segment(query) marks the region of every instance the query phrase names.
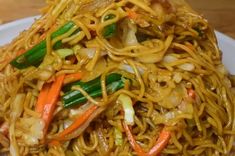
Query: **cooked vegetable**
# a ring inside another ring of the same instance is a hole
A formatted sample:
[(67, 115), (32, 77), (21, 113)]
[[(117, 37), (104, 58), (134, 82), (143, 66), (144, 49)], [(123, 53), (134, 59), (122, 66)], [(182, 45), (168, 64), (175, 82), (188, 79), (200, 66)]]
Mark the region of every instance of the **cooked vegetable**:
[(17, 52), (16, 56), (18, 56), (26, 52), (26, 50), (25, 49), (21, 49), (18, 51)]
[(130, 9), (127, 9), (128, 17), (131, 19), (136, 20), (137, 19), (139, 15), (134, 11)]
[(117, 101), (121, 103), (124, 110), (124, 119), (127, 125), (134, 125), (134, 120), (135, 112), (133, 106), (132, 101), (130, 97), (124, 94), (120, 94), (117, 100)]
[(188, 89), (187, 92), (188, 92), (188, 96), (194, 100), (195, 100), (196, 96), (195, 90), (191, 89)]
[[(63, 103), (65, 108), (67, 108), (78, 105), (87, 101), (87, 99), (86, 97), (82, 95), (80, 91), (73, 91), (66, 94), (63, 97)], [(111, 94), (120, 89), (124, 87), (124, 80), (121, 79), (116, 81), (108, 82), (108, 78), (107, 80), (107, 84), (106, 88), (108, 93)], [(88, 86), (84, 85), (84, 90), (87, 89), (90, 96), (93, 97), (93, 98), (102, 96), (102, 92), (100, 84), (99, 86), (94, 85), (92, 88), (88, 88)]]
[[(118, 24), (114, 23), (109, 25), (105, 27), (104, 26), (103, 32), (103, 36), (106, 38), (110, 38), (115, 36), (117, 31), (117, 25)], [(104, 19), (104, 21), (106, 21), (110, 19), (112, 19), (116, 16), (112, 14), (107, 15)]]
[(85, 123), (92, 114), (93, 113), (95, 112), (98, 107), (99, 106), (94, 105), (92, 106), (80, 116), (67, 128), (65, 130), (58, 134), (58, 136), (57, 140), (63, 140), (63, 138), (67, 135), (71, 133), (77, 129)]
[(64, 84), (68, 84), (76, 81), (81, 80), (81, 79), (83, 75), (83, 73), (81, 72), (77, 72), (79, 73), (70, 74), (65, 76)]
[(44, 134), (46, 133), (51, 121), (53, 117), (54, 112), (56, 107), (57, 102), (61, 89), (65, 75), (60, 75), (59, 78), (58, 76), (51, 86), (46, 98), (42, 114), (42, 119), (44, 120), (45, 124), (44, 130)]
[[(71, 92), (71, 88), (74, 86), (79, 86), (85, 91), (88, 93), (90, 93), (99, 90), (101, 87), (101, 82), (100, 77), (99, 77), (95, 79), (87, 82), (78, 81), (73, 83), (71, 83), (67, 85), (63, 88), (63, 91), (67, 93), (63, 96), (63, 99), (64, 103), (69, 103), (74, 100), (83, 96), (80, 91), (72, 90)], [(120, 80), (122, 76), (120, 74), (112, 73), (106, 77), (106, 85), (107, 85), (113, 82)], [(74, 104), (73, 101), (72, 104)]]
[(171, 132), (167, 130), (163, 129), (160, 134), (158, 139), (155, 144), (148, 153), (148, 156), (155, 156), (160, 154), (167, 145), (169, 141), (171, 136)]
[(184, 0), (47, 0), (49, 5), (43, 9), (43, 13), (29, 29), (19, 34), (17, 38), (7, 45), (0, 47), (0, 154), (17, 156), (32, 155), (104, 156), (115, 155), (151, 156), (186, 155), (192, 156), (205, 155), (229, 155), (233, 149), (235, 138), (235, 80), (222, 65), (222, 56), (216, 41), (214, 31), (203, 17), (190, 9), (188, 5), (184, 4)]
[(71, 49), (59, 49), (55, 52), (62, 58), (67, 58), (65, 57), (70, 56), (74, 54), (73, 50)]
[[(10, 62), (11, 65), (19, 69), (23, 69), (28, 67), (31, 66), (36, 66), (40, 64), (40, 63), (43, 59), (46, 53), (46, 40), (44, 40), (42, 41), (31, 49), (24, 53), (18, 56)], [(75, 24), (75, 23), (71, 21), (70, 21), (53, 33), (52, 32), (51, 38), (53, 39), (57, 37), (62, 35), (67, 32), (76, 25)], [(55, 47), (57, 48), (61, 45), (61, 41), (59, 41), (55, 43)]]
[(119, 129), (115, 128), (114, 131), (115, 141), (115, 145), (120, 146), (123, 144), (123, 138), (122, 133)]
[(136, 37), (137, 28), (136, 24), (134, 24), (131, 20), (127, 19), (126, 19), (121, 23), (122, 33), (123, 33), (122, 36), (122, 41), (125, 46), (133, 46), (138, 44), (138, 41)]
[(135, 139), (128, 126), (124, 121), (123, 126), (127, 136), (128, 140), (129, 141), (131, 146), (137, 154), (139, 156), (147, 156), (147, 155), (143, 150), (137, 143), (135, 140)]
[(171, 135), (170, 131), (168, 131), (164, 129), (161, 132), (158, 139), (155, 144), (149, 151), (148, 153), (145, 153), (143, 149), (140, 146), (135, 140), (133, 135), (127, 124), (123, 123), (123, 126), (129, 141), (133, 149), (134, 149), (138, 156), (154, 156), (159, 155), (166, 146), (168, 143), (170, 139)]
[(47, 98), (50, 87), (50, 84), (44, 84), (42, 89), (41, 89), (40, 93), (38, 97), (38, 100), (36, 106), (35, 111), (41, 114), (43, 111)]

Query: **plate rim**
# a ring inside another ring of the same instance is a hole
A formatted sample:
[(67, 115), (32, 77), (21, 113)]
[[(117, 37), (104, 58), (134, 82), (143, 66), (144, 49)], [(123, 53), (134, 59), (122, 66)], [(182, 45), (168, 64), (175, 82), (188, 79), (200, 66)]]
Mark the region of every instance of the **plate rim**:
[(39, 18), (41, 16), (39, 15), (35, 15), (37, 16), (32, 16), (24, 18), (19, 19), (6, 23), (5, 23), (1, 25), (0, 26), (0, 31), (3, 31), (4, 29), (8, 29), (12, 27), (16, 26), (20, 24), (26, 24), (31, 23), (32, 26), (32, 21), (33, 21)]

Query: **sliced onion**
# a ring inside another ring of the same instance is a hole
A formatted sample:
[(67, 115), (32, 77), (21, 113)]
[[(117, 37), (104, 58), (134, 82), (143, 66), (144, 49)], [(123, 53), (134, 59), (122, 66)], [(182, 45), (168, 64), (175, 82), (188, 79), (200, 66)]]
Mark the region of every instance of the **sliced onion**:
[(144, 56), (138, 57), (138, 59), (140, 62), (147, 63), (156, 63), (161, 61), (163, 57), (164, 53), (164, 50), (163, 52), (151, 54)]
[(94, 48), (82, 48), (78, 50), (78, 54), (83, 58), (85, 58), (83, 57), (91, 59), (95, 56), (96, 50), (95, 48)]
[(186, 102), (187, 101), (182, 101), (182, 102), (179, 106), (179, 110), (184, 113), (187, 113), (193, 115), (193, 107), (192, 103)]
[(134, 125), (134, 120), (135, 112), (133, 107), (131, 98), (128, 96), (124, 94), (120, 94), (117, 100), (119, 103), (120, 101), (120, 105), (121, 103), (124, 110), (124, 119), (126, 124), (129, 125)]
[(184, 63), (184, 64), (177, 66), (181, 69), (187, 71), (192, 71), (196, 68), (195, 67), (193, 64), (189, 63)]
[(175, 118), (176, 114), (175, 112), (169, 112), (165, 114), (165, 118), (168, 120), (170, 120), (174, 118)]
[[(122, 64), (118, 67), (121, 69), (130, 73), (135, 74), (134, 70), (130, 65), (126, 64)], [(144, 74), (145, 70), (142, 68), (138, 66), (137, 68), (139, 72), (141, 75)]]
[(68, 119), (67, 118), (64, 122), (64, 124), (63, 128), (65, 129), (69, 127), (73, 122), (72, 120)]
[(137, 30), (137, 28), (136, 24), (132, 23), (131, 20), (127, 19), (125, 20), (124, 20), (121, 26), (122, 26), (123, 30), (122, 41), (124, 45), (129, 46), (135, 45), (138, 44), (138, 41), (135, 34), (136, 34)]
[(183, 78), (181, 74), (182, 73), (177, 72), (175, 74), (174, 72), (173, 79), (176, 83), (180, 83), (181, 82)]
[(50, 70), (44, 69), (40, 70), (39, 70), (37, 74), (37, 78), (42, 81), (46, 81), (50, 79), (50, 78), (54, 73), (55, 72)]
[(179, 59), (174, 56), (170, 55), (166, 55), (163, 59), (163, 62), (166, 63), (170, 63), (174, 62), (178, 60)]

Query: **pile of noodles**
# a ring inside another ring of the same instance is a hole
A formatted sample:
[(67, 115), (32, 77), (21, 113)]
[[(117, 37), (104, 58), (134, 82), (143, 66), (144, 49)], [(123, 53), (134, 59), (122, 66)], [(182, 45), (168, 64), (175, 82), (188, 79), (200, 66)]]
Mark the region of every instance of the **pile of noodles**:
[[(133, 107), (135, 112), (134, 123), (131, 130), (136, 141), (145, 152), (149, 151), (155, 143), (163, 127), (167, 128), (171, 133), (171, 137), (167, 145), (160, 155), (183, 155), (188, 156), (192, 155), (209, 156), (229, 155), (233, 149), (235, 129), (235, 104), (233, 84), (235, 79), (226, 70), (221, 61), (221, 54), (213, 31), (206, 20), (190, 9), (185, 2), (177, 0), (53, 0), (47, 0), (48, 6), (42, 10), (43, 14), (29, 29), (23, 32), (9, 44), (0, 48), (0, 125), (7, 127), (6, 131), (0, 130), (0, 155), (13, 155), (17, 156), (32, 155), (53, 155), (57, 156), (94, 155), (127, 156), (136, 154), (129, 141), (122, 125), (124, 119), (121, 105), (117, 101), (117, 97), (121, 94), (128, 95), (136, 103)], [(49, 145), (47, 141), (43, 141), (42, 131), (44, 124), (39, 114), (35, 112), (35, 106), (43, 84), (52, 82), (57, 75), (75, 73), (80, 71), (87, 73), (82, 77), (82, 81), (88, 81), (102, 75), (102, 82), (107, 74), (113, 72), (122, 73), (134, 81), (134, 87), (128, 86), (108, 96), (103, 86), (103, 96), (95, 99), (89, 98), (87, 103), (71, 108), (64, 108), (62, 102), (58, 101), (56, 110), (45, 139), (49, 140), (69, 126), (82, 111), (91, 105), (97, 104), (100, 108), (84, 126), (75, 132), (80, 135), (72, 134), (66, 141), (55, 144)], [(62, 59), (53, 51), (50, 38), (50, 34), (67, 22), (73, 20), (82, 31), (73, 44), (67, 44), (67, 48), (75, 49), (76, 61)], [(10, 65), (8, 60), (15, 58), (19, 50), (31, 48), (43, 39), (47, 39), (47, 53), (53, 61), (50, 65), (39, 68), (32, 66), (22, 70), (17, 69)], [(103, 28), (112, 23), (118, 23), (118, 32), (115, 37), (107, 39), (103, 37), (102, 32)], [(122, 144), (115, 144), (115, 129), (121, 131)], [(187, 98), (187, 89), (195, 90), (195, 99)], [(138, 33), (147, 35), (149, 37), (143, 41), (136, 40)], [(135, 18), (131, 18), (127, 15), (130, 10), (136, 12), (139, 16)], [(106, 15), (112, 13), (116, 17), (107, 21), (103, 20)]]

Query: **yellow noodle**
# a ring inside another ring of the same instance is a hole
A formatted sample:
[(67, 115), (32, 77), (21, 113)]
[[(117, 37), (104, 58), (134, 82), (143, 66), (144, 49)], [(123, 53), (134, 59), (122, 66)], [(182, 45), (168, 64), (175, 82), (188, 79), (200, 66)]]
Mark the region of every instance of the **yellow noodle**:
[[(27, 30), (23, 32), (9, 44), (0, 48), (0, 124), (9, 122), (9, 138), (0, 136), (4, 147), (0, 149), (0, 156), (3, 151), (8, 155), (13, 155), (12, 149), (16, 150), (16, 155), (48, 156), (73, 155), (89, 156), (96, 155), (108, 155), (115, 156), (138, 155), (129, 141), (122, 124), (125, 119), (123, 112), (123, 106), (116, 100), (122, 93), (130, 97), (133, 103), (134, 115), (134, 125), (129, 127), (134, 138), (144, 151), (148, 152), (155, 144), (163, 128), (171, 133), (170, 139), (160, 155), (180, 155), (184, 156), (209, 155), (229, 155), (234, 148), (235, 120), (235, 101), (232, 83), (229, 78), (227, 71), (222, 71), (223, 66), (221, 60), (222, 56), (217, 44), (214, 33), (207, 21), (191, 9), (183, 1), (171, 0), (173, 1), (123, 0), (118, 1), (110, 0), (48, 0), (48, 6), (44, 8), (42, 16)], [(55, 82), (55, 76), (75, 74), (78, 72), (82, 73), (82, 80), (92, 80), (99, 77), (100, 83), (99, 89), (101, 96), (93, 97), (89, 94), (94, 91), (83, 89), (82, 85), (72, 86), (72, 90), (79, 92), (79, 96), (84, 96), (88, 102), (64, 109), (63, 95), (67, 94), (67, 89), (63, 86), (54, 104), (55, 109), (45, 137), (37, 136), (38, 128), (43, 129), (44, 123), (33, 123), (40, 120), (42, 113), (37, 113), (35, 109), (40, 101), (39, 96), (44, 84), (49, 86)], [(46, 54), (40, 64), (22, 69), (14, 68), (9, 62), (16, 57), (21, 49), (29, 50), (43, 40), (45, 44)], [(76, 121), (81, 121), (85, 110), (92, 105), (96, 105), (98, 109), (83, 123), (64, 138), (65, 142), (53, 143), (50, 139), (57, 139), (58, 135)], [(106, 76), (111, 73), (120, 74), (124, 87), (110, 94), (106, 87), (109, 83)], [(74, 26), (70, 30), (55, 38), (51, 38), (52, 33), (64, 26), (68, 21), (73, 22)], [(54, 45), (61, 41), (62, 46), (58, 49), (72, 49), (74, 53), (64, 58), (59, 55)], [(14, 106), (16, 98), (20, 94), (21, 98), (18, 115), (14, 117)], [(195, 68), (191, 71), (185, 70), (179, 66), (191, 64)], [(174, 57), (178, 60), (165, 62), (165, 55)], [(102, 36), (107, 29), (112, 37)], [(116, 136), (116, 128), (121, 132), (121, 136)], [(95, 49), (95, 54), (90, 53), (90, 48)], [(189, 97), (191, 89), (195, 97)], [(121, 139), (121, 144), (117, 146), (117, 139)], [(136, 30), (129, 28), (128, 21)], [(127, 46), (126, 40), (134, 43)], [(109, 20), (105, 19), (110, 15), (114, 15)], [(36, 141), (29, 144), (30, 139)], [(144, 63), (144, 58), (150, 62)], [(25, 120), (30, 123), (21, 123)], [(102, 59), (103, 64), (99, 65)]]

